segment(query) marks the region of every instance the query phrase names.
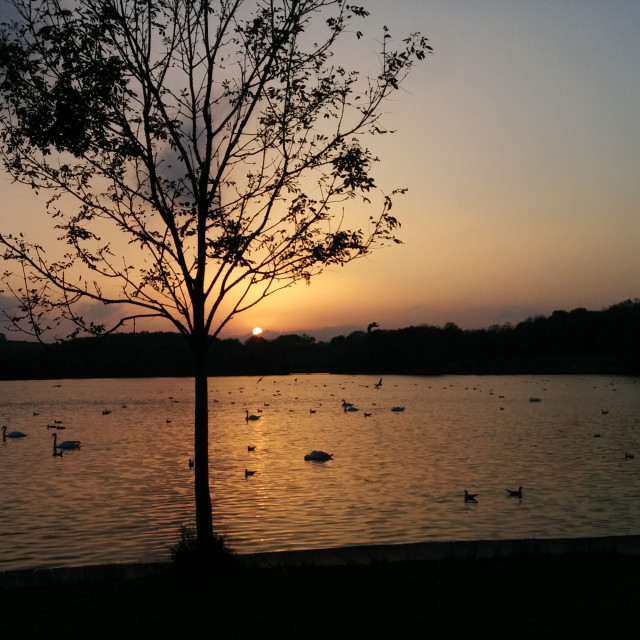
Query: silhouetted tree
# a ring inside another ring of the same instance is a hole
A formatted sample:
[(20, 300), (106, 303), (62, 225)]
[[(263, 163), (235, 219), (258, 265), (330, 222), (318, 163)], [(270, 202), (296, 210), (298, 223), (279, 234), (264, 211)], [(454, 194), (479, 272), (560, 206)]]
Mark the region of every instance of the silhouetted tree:
[[(392, 193), (373, 199), (377, 189), (371, 172), (376, 159), (364, 144), (366, 136), (388, 133), (379, 119), (384, 100), (397, 89), (411, 66), (432, 49), (419, 33), (408, 36), (397, 51), (386, 27), (380, 40), (379, 67), (371, 76), (343, 66), (331, 56), (341, 35), (353, 38), (350, 48), (364, 35), (352, 23), (369, 15), (363, 8), (338, 0), (85, 0), (11, 0), (4, 3), (9, 19), (0, 30), (0, 137), (4, 165), (15, 180), (51, 193), (46, 208), (61, 239), (45, 249), (22, 235), (0, 235), (5, 260), (15, 261), (20, 269), (4, 277), (8, 289), (20, 299), (20, 310), (10, 319), (40, 339), (73, 323), (72, 335), (109, 333), (133, 318), (156, 316), (169, 320), (186, 339), (192, 355), (195, 380), (195, 497), (198, 546), (207, 549), (213, 541), (208, 461), (207, 344), (232, 317), (294, 282), (307, 281), (329, 265), (340, 265), (369, 252), (374, 245), (393, 241), (398, 221), (390, 214)], [(121, 306), (123, 312), (111, 327), (83, 316), (78, 304), (89, 301)], [(357, 197), (360, 205), (348, 206)]]

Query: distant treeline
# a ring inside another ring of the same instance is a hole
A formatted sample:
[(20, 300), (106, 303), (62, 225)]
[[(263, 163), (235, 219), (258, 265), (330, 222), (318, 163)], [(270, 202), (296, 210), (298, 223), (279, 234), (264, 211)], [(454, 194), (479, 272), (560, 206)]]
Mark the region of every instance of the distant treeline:
[[(480, 330), (463, 330), (451, 322), (440, 328), (426, 325), (393, 330), (358, 331), (323, 343), (307, 335), (284, 335), (271, 340), (254, 336), (243, 342), (237, 339), (212, 339), (209, 350), (209, 375), (261, 375), (315, 372), (430, 375), (453, 374), (591, 373), (640, 374), (640, 299), (624, 301), (601, 312), (579, 308), (569, 312), (556, 310), (551, 316), (530, 318), (516, 325), (502, 325)], [(50, 379), (55, 378), (192, 376), (189, 350), (181, 335), (167, 332), (142, 332), (80, 339), (53, 345), (8, 340), (0, 333), (0, 379)]]

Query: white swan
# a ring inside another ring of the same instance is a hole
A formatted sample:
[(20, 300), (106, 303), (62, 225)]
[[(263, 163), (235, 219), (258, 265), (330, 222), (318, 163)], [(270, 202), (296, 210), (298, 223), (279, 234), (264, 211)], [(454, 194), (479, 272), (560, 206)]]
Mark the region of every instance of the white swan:
[(57, 434), (53, 432), (52, 436), (53, 440), (53, 447), (54, 451), (57, 449), (62, 449), (66, 450), (73, 449), (80, 449), (80, 441), (74, 440), (70, 440), (64, 441), (57, 445)]
[(246, 410), (246, 415), (245, 420), (248, 421), (252, 421), (259, 420), (261, 416), (251, 415), (250, 415), (248, 410)]
[(314, 450), (304, 456), (305, 461), (318, 461), (322, 462), (330, 460), (333, 458), (333, 454), (329, 454), (323, 451), (318, 451)]
[(3, 441), (7, 438), (17, 438), (26, 437), (27, 434), (24, 433), (19, 431), (15, 431), (8, 433), (6, 433), (7, 427), (2, 425)]

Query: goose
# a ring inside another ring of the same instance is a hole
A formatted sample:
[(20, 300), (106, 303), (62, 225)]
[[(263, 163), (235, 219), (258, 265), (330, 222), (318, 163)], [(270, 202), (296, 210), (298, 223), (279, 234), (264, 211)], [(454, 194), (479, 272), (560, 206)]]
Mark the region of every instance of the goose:
[(349, 407), (353, 406), (353, 403), (348, 402), (344, 399), (342, 399), (342, 406), (345, 407)]
[(323, 451), (318, 451), (314, 450), (304, 456), (305, 461), (318, 461), (322, 462), (332, 460), (334, 454), (329, 454)]
[(57, 449), (62, 449), (66, 450), (75, 449), (80, 449), (80, 441), (74, 440), (70, 440), (64, 441), (57, 445), (57, 433), (52, 434), (53, 441), (53, 445), (54, 451)]
[(464, 492), (464, 499), (465, 503), (470, 502), (477, 502), (476, 497), (477, 499), (478, 494), (470, 494), (466, 489)]
[(255, 470), (250, 471), (250, 470), (245, 469), (245, 479), (249, 477), (249, 476), (253, 476), (256, 472)]
[(522, 498), (522, 488), (521, 486), (516, 490), (514, 490), (506, 489), (507, 493), (509, 497), (513, 497)]
[(3, 441), (7, 438), (19, 438), (26, 437), (27, 434), (24, 433), (19, 431), (15, 431), (8, 433), (6, 433), (7, 427), (2, 425)]
[(250, 415), (248, 410), (246, 410), (246, 414), (245, 419), (247, 421), (252, 421), (259, 420), (261, 416), (254, 415)]

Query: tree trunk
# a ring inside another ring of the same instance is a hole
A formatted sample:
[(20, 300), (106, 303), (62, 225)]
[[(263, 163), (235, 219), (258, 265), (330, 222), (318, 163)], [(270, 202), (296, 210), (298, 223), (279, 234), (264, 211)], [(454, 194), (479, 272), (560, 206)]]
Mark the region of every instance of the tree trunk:
[(200, 551), (205, 551), (211, 547), (213, 543), (212, 511), (209, 482), (208, 393), (207, 366), (207, 343), (206, 334), (200, 339), (195, 339), (192, 343), (195, 373), (195, 427), (194, 431), (195, 487), (196, 522), (197, 546)]

